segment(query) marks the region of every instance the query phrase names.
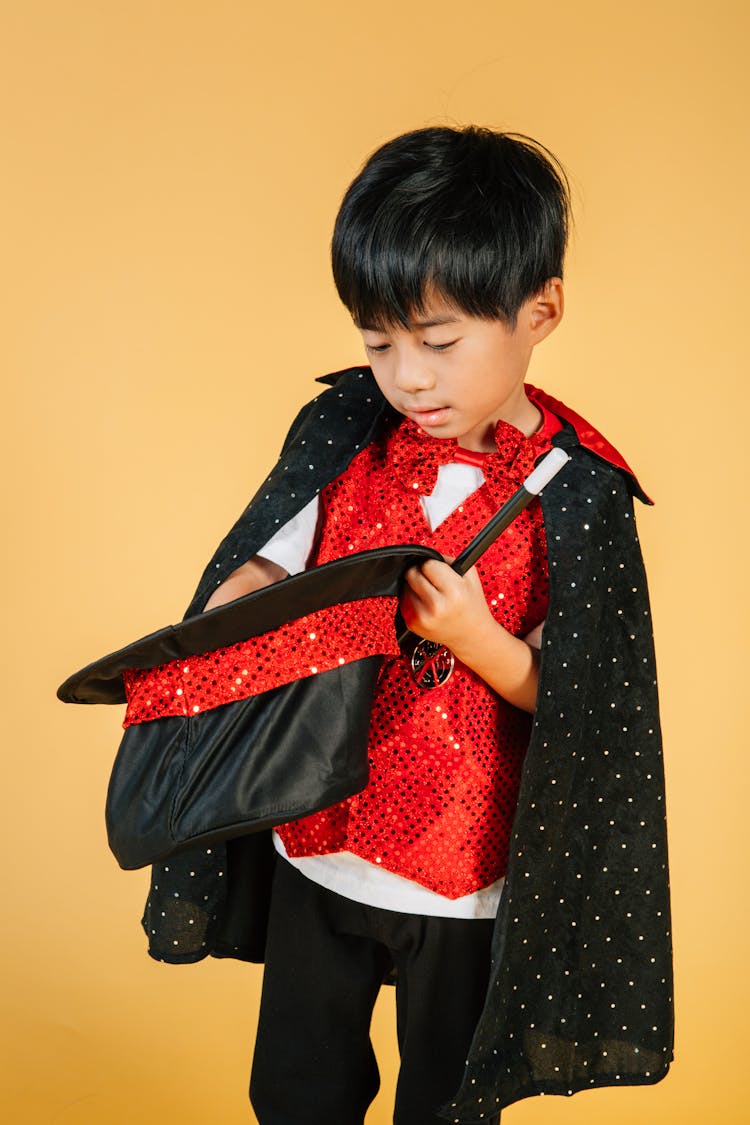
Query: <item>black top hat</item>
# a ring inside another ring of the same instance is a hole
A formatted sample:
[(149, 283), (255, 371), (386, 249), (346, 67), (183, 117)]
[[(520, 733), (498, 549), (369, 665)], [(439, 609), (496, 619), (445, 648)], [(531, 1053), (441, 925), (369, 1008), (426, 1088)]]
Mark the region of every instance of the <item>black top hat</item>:
[(437, 551), (417, 545), (400, 545), (363, 552), (330, 562), (285, 579), (226, 604), (155, 631), (91, 663), (67, 678), (57, 691), (60, 701), (72, 703), (121, 703), (126, 701), (123, 673), (130, 669), (148, 669), (170, 661), (207, 653), (277, 629), (285, 623), (313, 612), (340, 604), (380, 596), (398, 596), (406, 569), (430, 558), (443, 558)]

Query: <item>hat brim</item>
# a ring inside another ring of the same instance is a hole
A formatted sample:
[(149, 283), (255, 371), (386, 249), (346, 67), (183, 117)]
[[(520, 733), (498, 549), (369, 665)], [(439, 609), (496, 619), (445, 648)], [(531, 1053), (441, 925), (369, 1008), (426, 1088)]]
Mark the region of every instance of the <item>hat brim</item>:
[(397, 596), (400, 592), (404, 573), (410, 567), (431, 558), (442, 559), (441, 554), (429, 548), (407, 543), (354, 554), (294, 575), (226, 604), (155, 631), (89, 664), (66, 679), (56, 692), (62, 702), (88, 704), (113, 704), (126, 702), (123, 673), (130, 669), (149, 669), (170, 661), (207, 653), (264, 634), (307, 614), (339, 604), (380, 596)]

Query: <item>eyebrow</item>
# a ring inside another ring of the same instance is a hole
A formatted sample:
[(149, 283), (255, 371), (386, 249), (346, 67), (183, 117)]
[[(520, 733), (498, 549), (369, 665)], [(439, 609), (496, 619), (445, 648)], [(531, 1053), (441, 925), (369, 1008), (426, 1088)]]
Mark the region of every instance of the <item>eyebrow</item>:
[[(415, 320), (410, 322), (411, 326), (422, 329), (458, 323), (458, 318), (454, 316), (446, 316), (442, 317), (437, 317), (426, 320)], [(388, 329), (381, 326), (365, 324), (355, 322), (356, 327), (361, 331), (386, 332)]]
[(458, 318), (454, 316), (446, 316), (442, 317), (438, 317), (427, 320), (413, 321), (414, 327), (423, 328), (427, 328), (449, 324), (454, 324), (458, 322)]

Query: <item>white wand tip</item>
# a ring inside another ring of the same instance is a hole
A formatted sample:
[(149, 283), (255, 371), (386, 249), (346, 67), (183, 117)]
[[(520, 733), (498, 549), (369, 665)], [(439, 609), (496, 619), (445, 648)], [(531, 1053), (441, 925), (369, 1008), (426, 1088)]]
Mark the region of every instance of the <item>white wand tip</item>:
[(555, 447), (547, 454), (524, 482), (523, 488), (533, 495), (537, 495), (554, 477), (570, 459), (569, 455), (562, 449)]

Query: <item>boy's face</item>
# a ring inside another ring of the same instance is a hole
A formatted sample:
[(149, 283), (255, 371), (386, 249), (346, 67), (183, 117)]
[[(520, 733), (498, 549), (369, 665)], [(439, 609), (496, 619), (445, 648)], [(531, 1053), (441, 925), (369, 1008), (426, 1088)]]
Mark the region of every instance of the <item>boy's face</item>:
[(523, 384), (534, 346), (556, 326), (562, 315), (562, 282), (552, 278), (540, 293), (523, 304), (514, 330), (498, 320), (480, 319), (458, 310), (438, 294), (430, 295), (422, 312), (414, 316), (406, 329), (399, 325), (381, 330), (363, 325), (359, 327), (376, 382), (389, 403), (435, 438), (456, 438), (465, 449), (493, 451), (495, 426), (501, 418), (530, 435), (539, 425), (539, 414), (526, 397)]

